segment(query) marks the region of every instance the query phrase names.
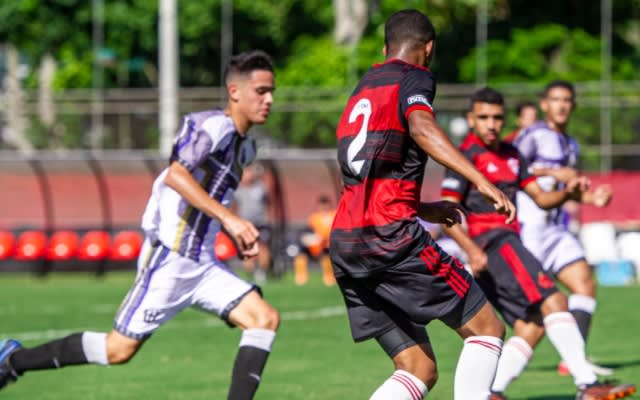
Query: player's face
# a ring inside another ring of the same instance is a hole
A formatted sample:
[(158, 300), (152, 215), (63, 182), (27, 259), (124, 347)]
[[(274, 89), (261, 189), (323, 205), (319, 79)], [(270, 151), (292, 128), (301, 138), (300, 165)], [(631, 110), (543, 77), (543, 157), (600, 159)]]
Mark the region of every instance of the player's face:
[(500, 133), (504, 124), (504, 108), (502, 105), (479, 102), (475, 102), (472, 109), (467, 115), (467, 120), (468, 124), (487, 147), (495, 147), (499, 142)]
[(574, 106), (574, 99), (570, 90), (562, 87), (557, 87), (549, 90), (549, 91), (541, 103), (541, 109), (544, 111), (546, 119), (553, 124), (563, 126), (567, 124)]
[(275, 89), (274, 76), (272, 72), (265, 70), (254, 70), (245, 78), (239, 81), (236, 87), (235, 99), (236, 98), (238, 107), (244, 117), (252, 124), (263, 124), (268, 119), (273, 101), (273, 93)]
[(518, 127), (523, 128), (528, 126), (534, 123), (537, 119), (537, 109), (534, 107), (526, 107), (521, 110), (520, 116), (519, 114), (517, 121)]

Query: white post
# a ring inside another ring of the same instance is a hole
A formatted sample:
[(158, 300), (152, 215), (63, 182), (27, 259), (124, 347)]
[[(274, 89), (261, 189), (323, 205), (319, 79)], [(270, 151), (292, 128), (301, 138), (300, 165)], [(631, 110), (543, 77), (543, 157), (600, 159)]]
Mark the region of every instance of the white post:
[(176, 0), (160, 0), (159, 9), (159, 39), (158, 43), (159, 49), (159, 117), (160, 139), (159, 148), (160, 154), (166, 157), (170, 155), (171, 150), (178, 123), (178, 104), (177, 91), (178, 83), (177, 30), (177, 21)]
[(488, 7), (487, 0), (479, 0), (477, 5), (476, 18), (476, 85), (483, 86), (487, 84), (487, 51), (486, 46), (488, 34)]
[(601, 0), (601, 64), (602, 68), (600, 86), (600, 130), (601, 162), (600, 168), (601, 172), (610, 172), (612, 168), (612, 131), (611, 98), (612, 94), (611, 85), (611, 69), (612, 37), (612, 4), (611, 0)]

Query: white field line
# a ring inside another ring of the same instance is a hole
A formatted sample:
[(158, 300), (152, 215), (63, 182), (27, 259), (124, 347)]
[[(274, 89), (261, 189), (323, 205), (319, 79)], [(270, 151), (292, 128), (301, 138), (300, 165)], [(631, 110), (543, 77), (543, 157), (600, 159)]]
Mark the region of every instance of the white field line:
[[(281, 313), (281, 319), (284, 321), (309, 320), (314, 320), (346, 315), (346, 308), (342, 306), (335, 306), (309, 310), (287, 311)], [(79, 332), (87, 330), (85, 327), (78, 329), (57, 329), (8, 333), (0, 333), (0, 338), (12, 338), (23, 341), (38, 341), (55, 339), (75, 332)], [(169, 323), (161, 328), (162, 330), (175, 329), (183, 329), (190, 326), (199, 325), (209, 327), (222, 327), (227, 325), (215, 317), (199, 321), (193, 321), (189, 323)], [(115, 313), (116, 306), (110, 306), (103, 305), (93, 307), (102, 313), (106, 312), (107, 308), (110, 313)], [(50, 315), (52, 310), (48, 310)]]

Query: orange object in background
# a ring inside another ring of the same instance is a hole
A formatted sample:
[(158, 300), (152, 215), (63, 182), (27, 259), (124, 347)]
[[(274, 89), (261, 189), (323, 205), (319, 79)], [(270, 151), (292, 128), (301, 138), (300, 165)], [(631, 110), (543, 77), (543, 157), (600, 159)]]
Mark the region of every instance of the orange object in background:
[(105, 231), (99, 231), (95, 230), (93, 231), (89, 231), (83, 235), (80, 244), (78, 254), (78, 258), (82, 260), (101, 260), (107, 258), (110, 252), (110, 242), (111, 242), (109, 233)]
[(35, 260), (45, 257), (47, 238), (43, 231), (26, 231), (19, 235), (14, 257), (18, 260)]
[(58, 231), (53, 234), (48, 241), (46, 253), (46, 258), (50, 260), (56, 260), (60, 261), (64, 260), (68, 260), (74, 257), (78, 251), (79, 238), (77, 233), (72, 231)]
[(142, 234), (136, 231), (121, 231), (116, 234), (113, 239), (113, 243), (111, 248), (110, 259), (123, 261), (136, 259), (140, 252), (142, 246), (143, 240)]
[(0, 231), (0, 260), (9, 259), (13, 254), (15, 249), (16, 241), (13, 233), (6, 231)]
[(214, 245), (214, 248), (217, 258), (222, 261), (226, 261), (236, 256), (237, 256), (237, 250), (235, 244), (229, 236), (223, 232), (218, 232)]

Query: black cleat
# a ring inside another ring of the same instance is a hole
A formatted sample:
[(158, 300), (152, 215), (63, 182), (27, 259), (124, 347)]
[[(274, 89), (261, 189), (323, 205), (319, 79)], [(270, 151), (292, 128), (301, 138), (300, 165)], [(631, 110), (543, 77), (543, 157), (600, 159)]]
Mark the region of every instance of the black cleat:
[(9, 361), (11, 355), (16, 351), (22, 348), (22, 345), (17, 340), (11, 339), (0, 341), (0, 390), (9, 383), (16, 381), (19, 375), (12, 367)]

